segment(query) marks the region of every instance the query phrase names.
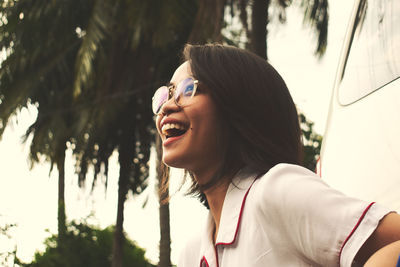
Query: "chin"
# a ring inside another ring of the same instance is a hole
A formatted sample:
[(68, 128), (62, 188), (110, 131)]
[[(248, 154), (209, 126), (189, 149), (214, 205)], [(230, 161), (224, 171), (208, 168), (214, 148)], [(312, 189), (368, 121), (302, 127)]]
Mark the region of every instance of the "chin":
[(181, 158), (175, 155), (169, 155), (167, 152), (166, 156), (164, 153), (162, 159), (162, 160), (164, 164), (170, 167), (177, 168), (184, 168), (184, 163), (183, 165)]

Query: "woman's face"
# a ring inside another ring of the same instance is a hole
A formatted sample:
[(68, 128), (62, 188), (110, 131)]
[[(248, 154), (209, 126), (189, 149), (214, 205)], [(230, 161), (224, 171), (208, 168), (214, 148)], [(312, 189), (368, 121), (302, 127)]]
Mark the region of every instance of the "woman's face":
[[(194, 175), (206, 172), (216, 171), (221, 163), (223, 153), (221, 143), (222, 139), (221, 128), (218, 118), (216, 107), (210, 96), (202, 90), (201, 80), (197, 89), (198, 89), (194, 97), (190, 99), (188, 103), (182, 107), (177, 106), (172, 98), (167, 101), (163, 106), (160, 113), (157, 117), (156, 124), (158, 132), (162, 138), (163, 158), (163, 162), (169, 166), (173, 167), (186, 169), (194, 173)], [(187, 61), (177, 68), (171, 80), (171, 84), (176, 85), (184, 79), (192, 76), (191, 69)], [(184, 131), (174, 131), (173, 128), (176, 128)]]

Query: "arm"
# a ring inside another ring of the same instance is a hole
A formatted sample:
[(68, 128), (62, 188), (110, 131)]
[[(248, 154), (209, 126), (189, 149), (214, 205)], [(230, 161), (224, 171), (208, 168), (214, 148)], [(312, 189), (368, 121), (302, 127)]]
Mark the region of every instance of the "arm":
[(400, 254), (400, 215), (395, 213), (390, 213), (383, 218), (376, 229), (373, 233), (360, 249), (355, 258), (355, 262), (363, 263), (367, 262), (365, 267), (391, 266), (395, 267)]
[(396, 241), (380, 249), (375, 253), (371, 256), (364, 266), (367, 267), (375, 267), (396, 266), (396, 261), (399, 265), (400, 263), (400, 241)]

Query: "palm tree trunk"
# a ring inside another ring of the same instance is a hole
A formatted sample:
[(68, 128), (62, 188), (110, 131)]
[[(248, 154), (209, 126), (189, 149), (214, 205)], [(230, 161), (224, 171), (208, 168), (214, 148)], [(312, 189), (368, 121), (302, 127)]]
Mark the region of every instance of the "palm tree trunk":
[(250, 40), (250, 47), (251, 51), (264, 58), (267, 59), (267, 26), (269, 18), (268, 17), (268, 11), (270, 4), (270, 0), (253, 0), (251, 25), (252, 25)]
[(159, 209), (160, 231), (159, 260), (158, 267), (171, 267), (171, 258), (170, 260), (171, 250), (170, 223), (169, 200), (169, 192), (168, 177), (169, 173), (168, 169), (166, 165), (162, 163), (162, 155), (161, 140), (158, 135), (156, 138), (156, 144), (157, 160), (156, 164), (157, 168), (158, 186), (159, 198)]
[(221, 42), (222, 38), (221, 29), (223, 25), (224, 11), (226, 0), (202, 0), (204, 1), (199, 1), (199, 5), (195, 20), (194, 25), (188, 39), (188, 43), (203, 43), (209, 41), (217, 42)]
[(65, 147), (64, 149), (60, 149), (60, 154), (59, 152), (58, 160), (56, 163), (59, 177), (58, 178), (58, 235), (59, 245), (62, 245), (63, 243), (66, 232), (66, 224), (65, 203)]
[(113, 244), (112, 257), (112, 267), (122, 267), (123, 257), (123, 246), (125, 238), (123, 230), (124, 214), (124, 205), (126, 197), (128, 190), (128, 182), (131, 170), (131, 165), (130, 154), (129, 149), (123, 147), (119, 149), (119, 156), (120, 172), (118, 186), (119, 184), (118, 191), (117, 216), (116, 224), (115, 228)]
[(126, 197), (126, 185), (123, 185), (122, 178), (120, 175), (119, 183), (118, 196), (118, 200), (117, 217), (114, 235), (113, 247), (112, 254), (112, 267), (122, 267), (123, 251), (123, 245), (125, 237), (123, 232), (124, 210), (124, 205)]

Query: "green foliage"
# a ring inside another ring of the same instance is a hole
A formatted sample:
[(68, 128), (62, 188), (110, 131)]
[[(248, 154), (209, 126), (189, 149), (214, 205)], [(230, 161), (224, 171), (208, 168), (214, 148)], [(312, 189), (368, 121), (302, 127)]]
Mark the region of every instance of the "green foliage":
[[(113, 237), (114, 227), (109, 227), (102, 230), (95, 227), (90, 226), (85, 223), (79, 223), (73, 222), (68, 225), (66, 236), (63, 244), (58, 244), (58, 240), (57, 235), (53, 235), (45, 240), (46, 250), (43, 252), (37, 252), (33, 261), (27, 264), (20, 264), (24, 267), (107, 267), (111, 266), (111, 261)], [(126, 239), (123, 245), (124, 254), (123, 261), (123, 267), (153, 267), (144, 257), (145, 251), (135, 245), (133, 241)]]
[(303, 152), (304, 156), (303, 161), (303, 166), (315, 172), (317, 162), (320, 152), (323, 137), (315, 132), (313, 128), (314, 123), (308, 120), (307, 119), (304, 114), (300, 113), (299, 118), (300, 116), (300, 121), (301, 129), (303, 136)]
[(8, 224), (1, 224), (0, 227), (0, 245), (1, 243), (0, 252), (0, 266), (14, 266), (15, 263), (18, 263), (16, 256), (17, 249), (16, 248), (15, 241), (12, 240), (12, 231), (16, 226), (15, 224), (11, 224), (7, 223)]

